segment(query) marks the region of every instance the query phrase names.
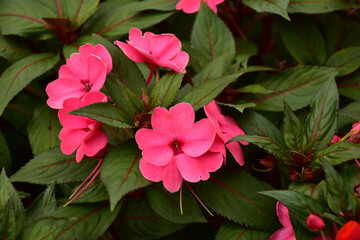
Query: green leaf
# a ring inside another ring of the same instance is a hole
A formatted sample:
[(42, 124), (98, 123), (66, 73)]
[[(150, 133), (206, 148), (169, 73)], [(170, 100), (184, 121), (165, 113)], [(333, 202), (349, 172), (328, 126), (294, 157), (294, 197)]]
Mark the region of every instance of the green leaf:
[(235, 56), (236, 65), (241, 66), (245, 68), (248, 68), (248, 62), (251, 56), (253, 56), (257, 54), (258, 50), (258, 48), (256, 44), (250, 41), (246, 40), (242, 40), (239, 42), (239, 46), (240, 52)]
[(60, 148), (53, 148), (36, 156), (26, 164), (16, 173), (9, 179), (13, 182), (26, 182), (38, 184), (52, 184), (53, 180), (60, 184), (63, 183), (67, 183), (81, 181), (83, 180), (90, 174), (97, 164), (99, 160), (95, 159), (88, 158), (84, 158), (81, 162), (76, 163), (74, 154), (70, 155), (64, 155), (60, 150)]
[(17, 235), (20, 231), (24, 222), (24, 208), (22, 203), (18, 195), (16, 190), (10, 182), (6, 175), (5, 171), (3, 168), (0, 178), (0, 192), (1, 196), (0, 201), (0, 238), (12, 240), (15, 239)]
[(337, 73), (336, 69), (332, 68), (313, 66), (300, 66), (291, 68), (281, 73), (275, 75), (271, 78), (261, 83), (266, 87), (274, 92), (266, 96), (262, 95), (255, 95), (254, 99), (250, 101), (257, 103), (257, 109), (268, 111), (283, 111), (283, 101), (286, 101), (293, 111), (306, 107), (311, 102), (311, 98), (317, 93), (326, 81), (334, 79)]
[(259, 181), (250, 175), (245, 171), (238, 168), (234, 168), (214, 174), (208, 181), (200, 182), (195, 185), (191, 185), (194, 191), (205, 205), (218, 214), (238, 223), (248, 226), (263, 230), (274, 230), (277, 226), (273, 224), (275, 223), (277, 218), (275, 212), (275, 201), (258, 193), (260, 191), (269, 190), (273, 189), (268, 184)]
[(328, 145), (331, 141), (335, 133), (337, 125), (337, 114), (339, 102), (339, 96), (338, 96), (336, 84), (334, 80), (331, 80), (326, 83), (323, 86), (317, 94), (312, 101), (310, 108), (310, 113), (307, 118), (305, 125), (305, 130), (307, 138), (308, 143), (313, 142), (315, 149), (322, 149)]
[(67, 17), (75, 26), (79, 26), (83, 24), (96, 10), (99, 3), (99, 0), (63, 0), (62, 6), (64, 17)]
[(134, 240), (153, 239), (157, 239), (165, 236), (171, 233), (175, 232), (185, 226), (184, 225), (172, 223), (163, 219), (152, 210), (147, 202), (145, 198), (130, 198), (125, 201), (126, 206), (121, 209), (119, 216), (115, 224), (115, 228), (118, 235), (125, 239)]
[[(81, 195), (76, 198), (72, 203), (92, 203), (104, 201), (109, 199), (109, 196), (104, 184), (99, 180), (96, 180), (90, 184)], [(74, 188), (72, 192), (73, 192), (80, 186), (76, 186), (76, 188)]]
[(327, 53), (325, 41), (319, 30), (316, 27), (310, 20), (311, 19), (303, 17), (292, 21), (291, 23), (283, 20), (279, 21), (279, 24), (281, 29), (280, 33), (283, 41), (288, 51), (298, 62), (308, 64), (317, 65), (321, 65), (326, 62), (327, 57)]
[(358, 6), (356, 3), (352, 2), (349, 0), (319, 0), (315, 1), (311, 0), (304, 0), (300, 1), (296, 0), (290, 0), (289, 5), (287, 11), (290, 13), (300, 12), (301, 13), (308, 13), (313, 14), (320, 13), (324, 13), (350, 8), (355, 8)]
[(243, 113), (243, 111), (247, 108), (257, 107), (255, 103), (245, 103), (235, 104), (219, 103), (221, 105), (230, 107), (234, 108), (240, 112)]
[(216, 236), (215, 240), (235, 240), (239, 239), (246, 240), (255, 240), (253, 239), (260, 240), (266, 240), (272, 235), (269, 233), (265, 232), (248, 228), (248, 227), (241, 226), (228, 221), (227, 220), (220, 228)]
[(2, 86), (0, 89), (0, 115), (2, 114), (6, 106), (15, 95), (19, 92), (34, 79), (52, 68), (59, 60), (59, 56), (47, 53), (28, 56), (18, 61), (12, 65), (4, 71), (0, 78), (0, 85)]
[(144, 104), (140, 98), (139, 96), (138, 96), (127, 87), (127, 86), (120, 82), (118, 82), (119, 85), (126, 100), (127, 104), (134, 114), (135, 113), (140, 113), (145, 112), (144, 105)]
[(111, 209), (114, 209), (117, 204), (122, 197), (128, 193), (132, 191), (146, 186), (150, 184), (142, 175), (139, 169), (139, 161), (141, 152), (138, 148), (136, 144), (128, 142), (119, 146), (111, 151), (107, 156), (103, 162), (101, 171), (100, 176), (108, 191), (110, 196)]
[(200, 85), (205, 82), (212, 79), (222, 77), (226, 69), (227, 65), (226, 59), (229, 57), (229, 54), (225, 54), (211, 61), (204, 67), (193, 77), (192, 81), (195, 87)]
[(171, 16), (174, 12), (170, 12), (148, 11), (146, 14), (141, 11), (148, 10), (156, 9), (163, 10), (158, 6), (155, 4), (162, 4), (160, 3), (167, 4), (163, 1), (152, 2), (148, 2), (140, 1), (142, 2), (133, 1), (125, 4), (111, 4), (108, 6), (105, 5), (105, 10), (100, 9), (103, 8), (104, 4), (100, 4), (99, 13), (94, 15), (89, 21), (89, 22), (85, 27), (85, 32), (89, 33), (92, 32), (105, 37), (112, 36), (116, 36), (124, 34), (127, 34), (132, 27), (143, 29), (158, 23), (162, 21)]
[(339, 73), (338, 76), (344, 76), (349, 74), (353, 72), (360, 67), (360, 47), (350, 47), (341, 50), (335, 53), (331, 56), (329, 58), (325, 65), (327, 65), (331, 67), (335, 67), (339, 69)]
[(350, 142), (337, 142), (320, 151), (316, 152), (316, 154), (312, 158), (316, 160), (314, 161), (320, 162), (319, 158), (323, 158), (325, 159), (332, 165), (337, 165), (347, 161), (352, 160), (356, 158), (360, 158), (360, 148), (359, 144), (354, 143)]
[(29, 208), (27, 209), (26, 214), (26, 224), (28, 224), (36, 220), (50, 216), (56, 209), (55, 188), (55, 183), (53, 183), (47, 187), (46, 190), (37, 197)]
[(353, 102), (344, 107), (345, 108), (340, 109), (339, 113), (339, 117), (338, 122), (339, 120), (338, 126), (339, 128), (343, 127), (348, 124), (359, 121), (360, 119), (360, 111), (357, 109), (360, 109), (360, 102)]
[(65, 58), (70, 58), (70, 56), (74, 53), (78, 53), (79, 51), (79, 46), (85, 45), (87, 43), (94, 45), (96, 44), (94, 39), (92, 35), (85, 35), (87, 36), (82, 36), (77, 38), (75, 41), (70, 44), (65, 44), (63, 47), (63, 53)]
[(167, 107), (172, 103), (176, 96), (178, 92), (181, 85), (182, 79), (183, 81), (184, 74), (174, 73), (168, 73), (162, 77), (155, 85), (152, 91), (150, 96), (151, 102), (151, 106), (156, 107), (156, 106)]
[(180, 192), (172, 193), (169, 192), (160, 185), (155, 183), (146, 189), (147, 198), (150, 205), (155, 212), (163, 218), (171, 222), (182, 224), (196, 222), (207, 222), (202, 213), (197, 201), (191, 194), (189, 190), (183, 187), (182, 192), (182, 202), (183, 214), (181, 214), (180, 209)]
[(236, 141), (246, 141), (254, 144), (263, 149), (269, 153), (274, 155), (286, 162), (291, 162), (292, 157), (289, 155), (288, 150), (280, 145), (275, 141), (274, 140), (267, 137), (260, 136), (254, 135), (240, 135), (231, 139), (228, 143)]
[(178, 99), (178, 103), (181, 102), (185, 102), (190, 103), (193, 107), (195, 111), (207, 104), (211, 101), (226, 87), (232, 82), (238, 78), (241, 74), (242, 73), (238, 73), (238, 74), (229, 75), (225, 76), (215, 79), (207, 81), (194, 89), (179, 100)]
[(338, 84), (338, 90), (340, 94), (356, 101), (360, 101), (360, 72), (355, 72), (357, 73), (352, 74), (349, 76), (341, 79), (341, 80)]
[[(356, 201), (353, 195), (344, 183), (343, 179), (342, 178), (339, 173), (337, 173), (335, 169), (325, 160), (323, 160), (324, 171), (325, 171), (327, 191), (329, 196), (328, 198), (328, 202), (332, 200), (334, 200), (334, 202), (336, 209), (340, 209), (345, 215), (350, 211), (354, 209), (356, 205)], [(339, 214), (339, 211), (334, 213)]]
[(268, 94), (273, 92), (273, 90), (271, 90), (262, 85), (258, 84), (250, 84), (252, 85), (247, 85), (236, 90), (240, 91), (238, 92), (247, 93), (255, 93), (264, 94)]
[(45, 151), (49, 149), (60, 145), (60, 141), (58, 137), (61, 127), (57, 114), (57, 110), (53, 110), (44, 104), (39, 107), (34, 111), (32, 120), (30, 122), (28, 128), (28, 134), (30, 143), (32, 150), (35, 155)]
[(72, 114), (88, 117), (90, 118), (115, 127), (122, 128), (131, 128), (133, 127), (131, 122), (128, 118), (125, 113), (124, 113), (117, 107), (109, 103), (97, 103), (89, 105), (85, 106), (69, 113)]
[(286, 145), (292, 150), (295, 150), (300, 152), (305, 149), (306, 145), (306, 140), (304, 134), (303, 126), (299, 119), (297, 117), (292, 111), (290, 107), (285, 103), (284, 104), (284, 115), (283, 134)]
[(236, 52), (234, 38), (231, 32), (220, 18), (206, 6), (203, 5), (197, 15), (191, 35), (191, 47), (196, 50), (208, 60), (209, 62), (225, 54), (229, 54), (227, 61), (231, 62), (234, 56), (233, 54)]
[(62, 231), (58, 233), (56, 239), (63, 240), (74, 239), (83, 240), (94, 239), (98, 239), (107, 229), (111, 225), (115, 219), (120, 209), (120, 203), (113, 212), (108, 207), (108, 203), (103, 204), (83, 204), (71, 205), (66, 207), (58, 208), (52, 215), (53, 217), (58, 218), (68, 218), (68, 222), (64, 226)]
[(355, 162), (348, 164), (341, 170), (340, 175), (342, 176), (344, 183), (348, 188), (348, 189), (353, 190), (355, 186), (359, 184), (359, 177), (360, 169)]
[(39, 239), (56, 239), (56, 237), (63, 229), (65, 225), (68, 221), (67, 219), (56, 218), (52, 218), (46, 217), (32, 222), (23, 229), (22, 230), (17, 238), (18, 240)]
[(17, 39), (13, 38), (6, 38), (2, 36), (0, 36), (0, 56), (5, 58), (6, 59), (11, 63), (12, 63), (31, 54), (31, 52), (28, 48), (25, 43)]
[(8, 172), (10, 173), (12, 170), (12, 165), (10, 152), (5, 138), (1, 131), (0, 132), (0, 166), (2, 170), (3, 168)]
[(258, 12), (268, 12), (277, 14), (281, 16), (287, 20), (290, 20), (289, 15), (288, 17), (287, 9), (289, 2), (289, 0), (270, 0), (266, 1), (260, 0), (243, 0), (244, 4), (252, 8)]
[[(21, 0), (13, 0), (11, 1), (2, 1), (0, 11), (0, 28), (3, 35), (10, 35), (14, 34), (26, 37), (49, 30), (51, 27), (41, 18), (52, 18), (57, 17), (57, 14), (51, 9), (35, 0), (29, 0), (25, 2)], [(38, 37), (40, 35), (35, 35)]]
[(306, 220), (310, 213), (316, 213), (320, 215), (326, 211), (325, 207), (319, 202), (311, 197), (299, 192), (283, 190), (276, 190), (272, 191), (261, 192), (265, 195), (272, 197), (283, 203), (301, 224), (306, 227)]

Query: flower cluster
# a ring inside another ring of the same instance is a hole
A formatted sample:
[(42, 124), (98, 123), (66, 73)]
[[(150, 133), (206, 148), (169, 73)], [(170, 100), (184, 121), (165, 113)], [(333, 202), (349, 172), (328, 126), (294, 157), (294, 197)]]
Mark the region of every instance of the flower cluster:
[[(146, 179), (156, 182), (163, 181), (164, 187), (171, 192), (175, 192), (179, 190), (183, 180), (191, 182), (205, 181), (210, 177), (209, 173), (218, 170), (226, 159), (225, 146), (226, 142), (237, 134), (244, 134), (232, 118), (222, 115), (220, 109), (214, 101), (204, 107), (208, 118), (195, 122), (195, 112), (191, 105), (187, 103), (180, 103), (176, 105), (168, 110), (164, 108), (160, 107), (155, 108), (151, 117), (152, 129), (141, 129), (137, 131), (135, 138), (138, 145), (142, 152), (143, 157), (140, 161), (140, 170)], [(234, 156), (241, 166), (244, 163), (241, 149), (239, 143), (226, 145)]]
[[(182, 10), (186, 13), (190, 14), (199, 11), (201, 3), (201, 0), (180, 0), (177, 4), (176, 6), (176, 10)], [(214, 13), (217, 13), (217, 5), (225, 1), (226, 0), (203, 0)]]
[(48, 105), (55, 109), (59, 109), (58, 116), (63, 128), (60, 133), (59, 137), (62, 141), (60, 146), (61, 150), (64, 154), (71, 154), (77, 150), (76, 157), (76, 161), (80, 162), (84, 155), (91, 157), (104, 148), (107, 142), (107, 135), (102, 131), (100, 122), (85, 117), (72, 115), (69, 112), (94, 103), (107, 101), (107, 97), (99, 91), (103, 86), (107, 75), (112, 69), (112, 60), (108, 51), (101, 45), (95, 45), (87, 44), (79, 48), (79, 53), (74, 53), (59, 70), (59, 78), (47, 85), (46, 92), (50, 98), (47, 101)]

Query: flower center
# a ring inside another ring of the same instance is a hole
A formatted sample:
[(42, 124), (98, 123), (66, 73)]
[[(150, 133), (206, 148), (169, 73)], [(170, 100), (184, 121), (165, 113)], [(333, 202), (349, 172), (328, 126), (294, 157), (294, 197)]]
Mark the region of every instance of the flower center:
[(178, 142), (176, 141), (174, 141), (173, 144), (173, 150), (175, 154), (175, 155), (179, 154), (180, 150), (180, 147)]
[(90, 88), (89, 80), (82, 80), (81, 83), (84, 84), (88, 92), (89, 90), (90, 92), (91, 86)]

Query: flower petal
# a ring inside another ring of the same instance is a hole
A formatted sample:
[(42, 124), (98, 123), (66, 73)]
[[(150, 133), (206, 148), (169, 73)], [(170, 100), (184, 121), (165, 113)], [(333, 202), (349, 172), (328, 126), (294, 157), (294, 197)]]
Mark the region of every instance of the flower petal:
[(85, 106), (84, 102), (82, 100), (75, 98), (71, 98), (64, 101), (64, 108), (60, 109), (58, 113), (59, 120), (63, 127), (69, 128), (72, 129), (76, 129), (87, 128), (89, 124), (96, 121), (86, 117), (69, 114), (68, 113), (74, 110)]
[(115, 41), (115, 44), (123, 51), (125, 55), (131, 59), (132, 61), (137, 62), (147, 62), (147, 58), (145, 56), (132, 46), (128, 44), (119, 41)]
[(178, 54), (180, 53), (181, 49), (181, 44), (178, 38), (173, 34), (162, 34), (160, 35), (154, 35), (150, 40), (150, 47), (152, 55), (156, 58), (160, 60), (169, 60), (173, 58)]
[(89, 55), (87, 59), (88, 71), (88, 78), (91, 92), (98, 92), (103, 86), (105, 82), (106, 77), (107, 67), (105, 63), (98, 57), (94, 55)]
[(142, 152), (143, 158), (147, 160), (150, 163), (157, 166), (163, 166), (167, 165), (172, 158), (174, 153), (172, 148), (168, 146), (153, 146), (151, 147), (146, 147)]
[(168, 146), (172, 144), (173, 142), (173, 138), (165, 134), (149, 129), (146, 129), (144, 128), (138, 130), (135, 135), (135, 139), (140, 149), (142, 150), (147, 147), (160, 146)]
[(96, 130), (92, 132), (91, 131), (91, 137), (87, 137), (86, 138), (83, 144), (84, 146), (84, 154), (90, 157), (94, 156), (96, 154), (106, 146), (108, 139), (106, 134), (101, 130)]
[(85, 104), (85, 105), (89, 105), (94, 103), (103, 102), (107, 102), (107, 97), (104, 93), (100, 92), (90, 92), (86, 94), (83, 99)]
[(244, 158), (242, 150), (240, 144), (237, 142), (232, 142), (226, 145), (227, 148), (233, 156), (236, 162), (241, 166), (245, 165), (244, 164)]
[(107, 68), (105, 69), (107, 70), (106, 73), (107, 75), (112, 69), (112, 60), (111, 56), (104, 46), (99, 44), (92, 46), (91, 44), (87, 43), (79, 48), (79, 53), (81, 60), (80, 60), (82, 64), (86, 64), (87, 60), (89, 55), (94, 55), (100, 58), (105, 64)]
[(49, 97), (47, 101), (47, 103), (51, 108), (58, 109), (62, 108), (65, 100), (73, 97), (75, 98), (79, 98), (86, 94), (87, 90), (84, 84), (83, 84), (79, 81), (75, 81), (71, 79), (61, 78), (49, 83), (46, 88), (46, 92)]
[(194, 124), (194, 126), (186, 131), (178, 137), (178, 141), (180, 145), (182, 151), (188, 155), (193, 157), (197, 157), (203, 154), (209, 150), (212, 145), (215, 138), (216, 131), (214, 126), (209, 119), (202, 119)]
[(197, 12), (200, 8), (201, 0), (181, 0), (177, 3), (176, 8), (176, 10), (181, 10), (181, 8), (184, 12), (189, 14)]
[(145, 36), (142, 36), (142, 32), (140, 29), (136, 28), (131, 28), (129, 32), (129, 44), (137, 48), (141, 49), (146, 52), (149, 53), (151, 52), (150, 47), (150, 38), (155, 34), (147, 32), (143, 35)]
[(78, 129), (72, 130), (74, 129), (63, 128), (59, 134), (59, 138), (62, 140), (60, 145), (61, 149), (62, 152), (67, 155), (72, 154), (80, 145), (84, 140), (85, 136), (87, 135), (87, 131), (86, 131), (82, 129)]
[(194, 125), (195, 117), (195, 113), (191, 105), (187, 103), (180, 103), (172, 107), (168, 112), (165, 108), (159, 107), (155, 108), (152, 115), (151, 120), (153, 128), (155, 131), (163, 133), (173, 137), (175, 139), (186, 130), (190, 128)]
[(278, 201), (276, 206), (276, 210), (280, 223), (285, 227), (292, 226), (290, 219), (289, 214), (288, 208), (282, 204), (282, 203)]
[(186, 181), (193, 182), (197, 182), (201, 180), (208, 180), (210, 176), (209, 172), (213, 172), (219, 169), (223, 162), (223, 158), (221, 153), (208, 152), (198, 157), (192, 157), (185, 154), (179, 154), (175, 156), (177, 167), (179, 170), (182, 176)]
[(145, 178), (151, 181), (157, 182), (162, 181), (164, 186), (168, 191), (173, 193), (178, 191), (180, 188), (183, 179), (180, 173), (177, 168), (176, 163), (173, 159), (165, 166), (156, 166), (149, 163), (143, 158), (140, 160), (139, 167), (141, 172)]
[(296, 240), (293, 229), (292, 227), (285, 227), (276, 231), (268, 240)]

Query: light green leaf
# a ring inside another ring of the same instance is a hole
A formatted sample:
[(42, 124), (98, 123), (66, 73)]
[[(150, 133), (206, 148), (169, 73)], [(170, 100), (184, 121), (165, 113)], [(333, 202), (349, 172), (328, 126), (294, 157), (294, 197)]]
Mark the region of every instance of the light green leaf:
[(114, 209), (117, 204), (122, 197), (128, 193), (132, 191), (146, 186), (150, 184), (142, 175), (139, 169), (139, 163), (141, 151), (136, 147), (138, 145), (128, 142), (119, 146), (111, 151), (104, 160), (101, 171), (100, 176), (108, 191), (110, 196), (111, 209)]
[(52, 68), (59, 60), (59, 56), (48, 53), (43, 53), (29, 56), (22, 59), (16, 62), (4, 71), (0, 78), (0, 85), (2, 86), (0, 89), (0, 115), (2, 114), (6, 106), (14, 96), (33, 80), (37, 77), (41, 75)]
[(97, 164), (99, 160), (95, 159), (88, 158), (84, 158), (81, 162), (76, 163), (74, 154), (70, 155), (64, 155), (60, 150), (60, 148), (53, 148), (36, 156), (21, 168), (18, 172), (11, 176), (10, 180), (14, 182), (26, 182), (38, 184), (51, 184), (54, 180), (58, 183), (67, 183), (81, 181), (83, 180), (90, 174)]
[(310, 108), (310, 112), (305, 123), (305, 131), (307, 138), (307, 143), (313, 143), (314, 148), (318, 150), (322, 149), (328, 145), (331, 141), (335, 133), (337, 125), (337, 114), (339, 103), (339, 96), (338, 96), (336, 84), (334, 80), (329, 80), (331, 81), (326, 82), (317, 94), (312, 101)]
[(289, 0), (270, 0), (266, 1), (260, 0), (243, 0), (244, 4), (252, 8), (258, 12), (268, 12), (277, 14), (281, 16), (287, 20), (290, 20), (287, 11)]

